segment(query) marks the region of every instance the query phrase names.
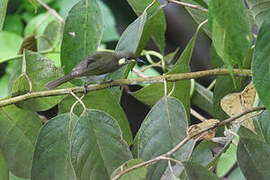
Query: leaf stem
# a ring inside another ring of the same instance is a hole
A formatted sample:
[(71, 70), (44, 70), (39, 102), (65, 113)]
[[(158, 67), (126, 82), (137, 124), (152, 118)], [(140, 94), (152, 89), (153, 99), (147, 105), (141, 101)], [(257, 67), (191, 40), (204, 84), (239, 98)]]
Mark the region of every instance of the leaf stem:
[(192, 4), (182, 2), (175, 0), (166, 0), (169, 2), (174, 3), (178, 5), (187, 7), (197, 9), (204, 12), (208, 12), (208, 10), (200, 6)]

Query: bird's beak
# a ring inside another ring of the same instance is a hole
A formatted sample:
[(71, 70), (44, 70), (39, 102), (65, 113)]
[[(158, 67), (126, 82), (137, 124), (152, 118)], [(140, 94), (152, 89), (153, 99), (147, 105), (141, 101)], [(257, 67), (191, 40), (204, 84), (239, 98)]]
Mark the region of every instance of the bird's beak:
[(142, 59), (136, 58), (135, 57), (135, 61), (138, 62), (145, 64), (145, 63)]

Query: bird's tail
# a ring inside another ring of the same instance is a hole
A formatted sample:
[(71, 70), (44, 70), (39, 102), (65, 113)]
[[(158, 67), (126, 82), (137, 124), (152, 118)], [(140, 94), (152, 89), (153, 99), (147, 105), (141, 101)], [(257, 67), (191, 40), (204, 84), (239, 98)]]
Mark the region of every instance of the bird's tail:
[(63, 76), (58, 79), (52, 81), (46, 84), (46, 87), (49, 89), (53, 89), (62, 84), (72, 79), (74, 77), (70, 74)]

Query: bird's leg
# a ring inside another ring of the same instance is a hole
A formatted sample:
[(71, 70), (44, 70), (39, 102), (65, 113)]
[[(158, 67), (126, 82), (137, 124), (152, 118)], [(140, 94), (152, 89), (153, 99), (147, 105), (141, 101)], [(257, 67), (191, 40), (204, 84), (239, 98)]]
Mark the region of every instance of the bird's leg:
[(111, 83), (114, 81), (110, 78), (109, 80), (101, 82), (100, 84), (108, 84), (108, 88), (111, 88), (112, 87)]
[(88, 84), (87, 82), (84, 82), (84, 94), (86, 95), (87, 94), (87, 90)]

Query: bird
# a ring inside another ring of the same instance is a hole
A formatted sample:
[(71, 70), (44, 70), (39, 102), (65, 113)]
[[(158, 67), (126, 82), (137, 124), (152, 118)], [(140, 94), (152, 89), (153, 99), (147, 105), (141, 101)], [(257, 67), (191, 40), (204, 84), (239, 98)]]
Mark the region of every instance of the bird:
[(124, 65), (127, 64), (134, 62), (139, 62), (144, 63), (144, 61), (140, 59), (135, 57), (134, 53), (133, 53), (126, 51), (100, 51), (88, 57), (87, 58), (80, 62), (74, 67), (70, 73), (50, 82), (46, 84), (46, 88), (50, 90), (55, 88), (66, 82), (70, 81), (70, 80), (79, 78), (84, 80), (86, 82), (93, 81), (100, 82), (109, 74), (115, 71)]

